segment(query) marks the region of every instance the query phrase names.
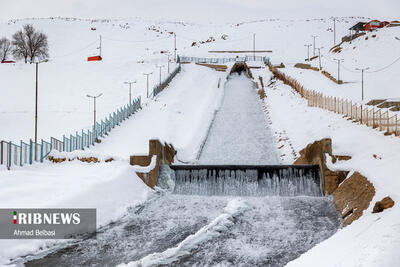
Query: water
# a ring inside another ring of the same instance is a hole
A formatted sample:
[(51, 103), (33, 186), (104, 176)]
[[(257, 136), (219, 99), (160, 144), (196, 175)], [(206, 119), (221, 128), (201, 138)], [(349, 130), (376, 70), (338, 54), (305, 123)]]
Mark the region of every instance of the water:
[(322, 196), (319, 171), (317, 167), (274, 166), (256, 167), (252, 168), (248, 167), (232, 166), (229, 168), (222, 166), (191, 166), (179, 167), (175, 167), (175, 184), (174, 193), (178, 194), (197, 195), (220, 195), (243, 196)]
[(278, 164), (279, 162), (276, 152), (277, 149), (274, 141), (274, 137), (269, 127), (257, 92), (251, 80), (245, 75), (232, 74), (225, 85), (224, 97), (221, 106), (216, 115), (199, 159), (199, 164)]
[[(154, 266), (214, 266), (220, 264), (220, 266), (283, 266), (318, 243), (335, 233), (339, 226), (335, 210), (330, 199), (325, 197), (244, 197), (248, 207), (240, 216), (236, 217), (232, 226), (219, 231), (220, 235), (207, 240), (192, 247), (188, 253), (178, 258), (172, 263), (162, 263)], [(50, 254), (43, 258), (27, 262), (25, 266), (114, 266), (118, 264), (139, 260), (152, 253), (159, 253), (176, 246), (190, 235), (195, 234), (203, 227), (209, 224), (222, 213), (227, 203), (236, 197), (224, 196), (191, 196), (166, 193), (157, 195), (142, 205), (130, 210), (124, 218), (106, 227), (99, 232), (96, 240), (87, 240), (81, 241), (67, 248)]]

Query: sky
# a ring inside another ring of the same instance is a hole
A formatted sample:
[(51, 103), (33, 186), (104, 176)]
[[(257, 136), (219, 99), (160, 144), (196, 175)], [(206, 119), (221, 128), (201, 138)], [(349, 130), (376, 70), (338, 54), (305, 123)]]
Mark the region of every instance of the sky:
[(400, 17), (400, 0), (336, 0), (332, 1), (314, 0), (195, 0), (147, 0), (143, 1), (133, 0), (0, 0), (0, 21), (6, 21), (12, 19), (59, 16), (64, 17), (93, 18), (122, 18), (141, 17), (154, 19), (181, 20), (196, 22), (231, 22), (241, 20), (245, 21), (269, 18), (316, 18), (336, 16), (362, 16), (381, 19), (392, 19)]

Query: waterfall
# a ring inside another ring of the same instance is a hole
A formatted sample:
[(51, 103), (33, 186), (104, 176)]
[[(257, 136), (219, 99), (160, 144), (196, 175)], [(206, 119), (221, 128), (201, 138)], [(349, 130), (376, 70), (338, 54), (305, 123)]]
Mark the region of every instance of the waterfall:
[(221, 195), (244, 196), (322, 196), (320, 172), (318, 166), (173, 166), (175, 173), (175, 187), (173, 192), (176, 194), (195, 195)]

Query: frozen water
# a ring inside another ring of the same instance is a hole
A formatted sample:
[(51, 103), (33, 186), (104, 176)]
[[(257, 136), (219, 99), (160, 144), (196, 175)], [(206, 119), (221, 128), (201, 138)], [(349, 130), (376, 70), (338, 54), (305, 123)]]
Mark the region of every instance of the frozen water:
[(225, 86), (225, 93), (222, 105), (217, 113), (211, 128), (199, 160), (200, 164), (277, 164), (278, 160), (276, 153), (276, 148), (272, 134), (267, 126), (265, 115), (262, 109), (258, 95), (251, 80), (244, 75), (232, 74)]
[[(234, 212), (235, 208), (229, 207), (228, 203), (237, 198), (225, 196), (187, 196), (171, 194), (164, 194), (152, 198), (146, 203), (133, 209), (121, 220), (101, 230), (98, 234), (96, 240), (84, 240), (70, 247), (51, 254), (44, 258), (28, 262), (25, 266), (112, 266), (133, 261), (138, 261), (153, 253), (162, 253), (183, 243), (187, 243), (188, 236), (197, 235), (196, 246), (186, 246), (186, 254), (174, 258), (174, 262), (166, 261), (155, 266), (171, 265), (198, 266), (232, 265), (239, 266), (282, 266), (316, 244), (332, 235), (340, 225), (330, 198), (320, 197), (245, 197), (246, 208), (240, 214), (236, 214), (230, 224), (216, 229), (218, 235), (206, 227), (225, 214)], [(209, 230), (200, 232), (204, 226)], [(211, 232), (215, 234), (207, 236)]]

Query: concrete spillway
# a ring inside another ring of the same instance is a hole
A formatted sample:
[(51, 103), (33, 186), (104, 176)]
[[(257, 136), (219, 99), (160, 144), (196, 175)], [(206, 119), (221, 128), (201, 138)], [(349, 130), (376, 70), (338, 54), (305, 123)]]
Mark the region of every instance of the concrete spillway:
[(212, 195), (252, 196), (322, 196), (321, 182), (319, 168), (318, 166), (285, 166), (281, 165), (271, 166), (254, 166), (214, 165), (204, 166), (172, 166), (174, 173), (174, 193), (179, 194)]

